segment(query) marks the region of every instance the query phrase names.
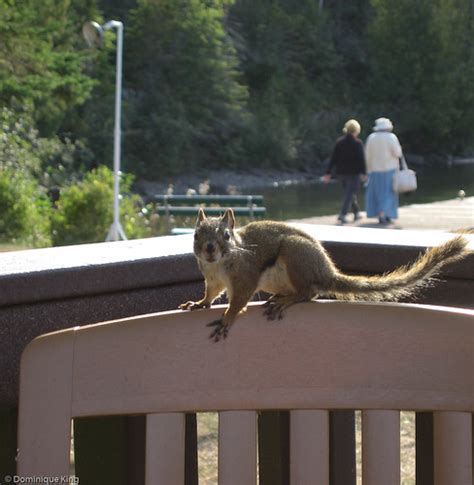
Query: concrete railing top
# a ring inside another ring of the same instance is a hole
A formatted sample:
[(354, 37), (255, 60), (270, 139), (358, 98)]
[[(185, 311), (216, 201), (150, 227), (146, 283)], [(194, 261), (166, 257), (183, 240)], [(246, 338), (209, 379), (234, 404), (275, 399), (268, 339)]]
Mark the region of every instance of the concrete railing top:
[(58, 299), (155, 286), (166, 283), (178, 283), (182, 281), (189, 281), (190, 276), (195, 280), (200, 276), (197, 268), (184, 274), (176, 270), (176, 264), (184, 259), (189, 262), (181, 267), (191, 266), (192, 236), (166, 236), (155, 238), (69, 246), (4, 253), (0, 254), (0, 306), (40, 301), (50, 299)]
[[(193, 239), (191, 235), (183, 235), (107, 243), (90, 244), (0, 253), (0, 306), (87, 295), (106, 292), (121, 291), (134, 288), (145, 288), (202, 279), (192, 256)], [(422, 248), (442, 243), (454, 235), (437, 231), (399, 231), (395, 230), (295, 224), (323, 242), (333, 255), (339, 267), (347, 271), (368, 273), (386, 271), (398, 264), (404, 264), (407, 257), (415, 256)], [(472, 278), (471, 265), (457, 263), (449, 271), (455, 278)], [(470, 248), (474, 251), (474, 236), (466, 236), (471, 239)]]
[(190, 253), (190, 236), (175, 237), (170, 235), (162, 237), (105, 243), (96, 243), (17, 251), (0, 253), (0, 277), (15, 274), (64, 269), (77, 268), (85, 266), (113, 264), (125, 261), (130, 262), (155, 258), (159, 255), (178, 255)]

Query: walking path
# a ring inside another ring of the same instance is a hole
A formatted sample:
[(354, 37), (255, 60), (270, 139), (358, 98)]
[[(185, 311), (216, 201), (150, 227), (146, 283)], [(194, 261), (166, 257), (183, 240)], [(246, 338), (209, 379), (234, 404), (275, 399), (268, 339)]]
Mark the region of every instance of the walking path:
[[(419, 230), (428, 229), (434, 229), (448, 231), (455, 231), (465, 229), (474, 229), (474, 197), (469, 197), (461, 200), (456, 199), (424, 204), (416, 204), (405, 206), (399, 208), (399, 217), (393, 224), (384, 226), (379, 225), (377, 219), (366, 219), (365, 213), (361, 213), (363, 218), (355, 222), (349, 222), (346, 226), (361, 227), (377, 227), (397, 229), (415, 229)], [(341, 225), (337, 220), (337, 215), (326, 216), (306, 218), (290, 221), (294, 222), (324, 225)], [(352, 215), (347, 216), (348, 221), (352, 221)]]

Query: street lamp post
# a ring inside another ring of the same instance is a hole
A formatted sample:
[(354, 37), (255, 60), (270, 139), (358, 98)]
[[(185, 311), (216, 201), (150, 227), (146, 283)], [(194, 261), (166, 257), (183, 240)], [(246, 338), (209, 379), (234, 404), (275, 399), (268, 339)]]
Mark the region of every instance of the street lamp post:
[(101, 26), (96, 22), (86, 22), (83, 27), (83, 34), (86, 41), (90, 47), (98, 47), (102, 42), (104, 32), (111, 29), (115, 28), (117, 32), (116, 63), (115, 111), (114, 140), (114, 181), (113, 222), (106, 237), (106, 241), (126, 240), (127, 238), (121, 225), (119, 213), (120, 183), (121, 135), (121, 109), (122, 87), (122, 64), (123, 42), (123, 22), (112, 20)]

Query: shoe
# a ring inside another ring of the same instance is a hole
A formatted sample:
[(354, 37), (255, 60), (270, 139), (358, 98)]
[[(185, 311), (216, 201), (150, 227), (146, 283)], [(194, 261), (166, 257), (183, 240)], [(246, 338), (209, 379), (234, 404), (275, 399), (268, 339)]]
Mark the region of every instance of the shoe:
[(385, 218), (386, 224), (391, 224), (393, 222), (391, 218), (386, 216)]
[(337, 220), (342, 224), (346, 224), (347, 222), (347, 220), (345, 216), (340, 215)]
[(378, 218), (379, 222), (380, 225), (384, 225), (387, 224), (386, 218), (384, 217), (380, 217)]
[(354, 216), (354, 222), (358, 221), (358, 220), (362, 219), (362, 217), (359, 213), (355, 213)]

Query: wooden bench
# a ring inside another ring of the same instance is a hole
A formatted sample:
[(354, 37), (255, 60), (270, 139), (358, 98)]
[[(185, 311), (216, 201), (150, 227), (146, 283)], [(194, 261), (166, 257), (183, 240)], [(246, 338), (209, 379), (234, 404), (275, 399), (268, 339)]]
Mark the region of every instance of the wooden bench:
[(217, 216), (222, 215), (227, 208), (232, 207), (236, 216), (241, 217), (246, 217), (252, 220), (265, 217), (266, 209), (263, 205), (265, 199), (260, 195), (238, 195), (234, 196), (226, 195), (158, 195), (153, 198), (153, 202), (156, 204), (156, 211), (158, 214), (166, 217), (167, 221), (168, 232), (175, 234), (189, 233), (193, 229), (183, 228), (177, 228), (171, 229), (171, 225), (170, 220), (171, 216), (197, 217), (198, 212), (201, 207), (205, 209), (207, 215), (212, 216)]
[(219, 446), (218, 453), (219, 485), (256, 484), (256, 424), (258, 410), (281, 409), (290, 410), (290, 473), (292, 485), (329, 484), (329, 409), (362, 409), (363, 485), (400, 485), (400, 410), (434, 410), (434, 485), (466, 485), (472, 481), (472, 413), (474, 409), (474, 311), (408, 304), (379, 304), (319, 301), (292, 306), (282, 322), (269, 322), (263, 317), (261, 304), (251, 304), (247, 312), (239, 318), (225, 341), (216, 344), (207, 338), (209, 329), (204, 325), (220, 316), (223, 307), (193, 312), (174, 311), (65, 330), (39, 337), (29, 344), (22, 356), (20, 386), (18, 474), (25, 477), (69, 475), (71, 418), (107, 415), (146, 415), (146, 484), (184, 484), (185, 412), (219, 411)]

